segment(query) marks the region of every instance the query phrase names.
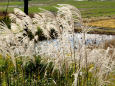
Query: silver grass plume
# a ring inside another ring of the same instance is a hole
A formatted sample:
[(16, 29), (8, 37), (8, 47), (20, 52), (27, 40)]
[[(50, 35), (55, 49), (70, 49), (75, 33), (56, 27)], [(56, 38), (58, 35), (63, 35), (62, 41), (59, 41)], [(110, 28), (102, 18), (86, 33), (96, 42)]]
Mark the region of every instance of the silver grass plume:
[(71, 5), (65, 4), (57, 4), (60, 6), (56, 8), (58, 9), (57, 13), (57, 20), (60, 26), (62, 26), (62, 29), (65, 31), (73, 31), (74, 29), (74, 23), (76, 22), (80, 24), (82, 24), (82, 21), (80, 20), (82, 20), (80, 11), (75, 7)]
[(37, 27), (41, 27), (40, 28), (43, 32), (43, 33), (46, 37), (50, 38), (50, 32), (53, 28), (57, 33), (60, 33), (59, 27), (55, 16), (52, 12), (42, 9), (41, 8), (42, 12), (35, 14), (34, 15), (33, 21)]

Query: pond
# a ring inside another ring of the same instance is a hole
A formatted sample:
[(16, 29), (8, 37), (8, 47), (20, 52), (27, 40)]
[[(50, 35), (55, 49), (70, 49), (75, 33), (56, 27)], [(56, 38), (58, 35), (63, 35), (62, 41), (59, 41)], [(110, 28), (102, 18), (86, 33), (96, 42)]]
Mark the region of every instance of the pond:
[[(77, 33), (75, 34), (74, 35), (74, 40), (73, 38), (73, 34), (67, 34), (63, 35), (62, 39), (57, 39), (45, 41), (39, 42), (38, 46), (39, 45), (40, 45), (41, 51), (44, 51), (44, 53), (49, 53), (56, 52), (60, 49), (62, 49), (62, 47), (66, 47), (67, 49), (71, 47), (73, 50), (73, 48), (77, 49), (82, 45), (83, 41), (83, 34)], [(94, 45), (92, 44), (98, 45), (104, 42), (105, 41), (113, 39), (115, 39), (115, 35), (107, 35), (93, 34), (85, 34), (85, 44), (88, 45)], [(38, 48), (37, 50), (39, 50)]]

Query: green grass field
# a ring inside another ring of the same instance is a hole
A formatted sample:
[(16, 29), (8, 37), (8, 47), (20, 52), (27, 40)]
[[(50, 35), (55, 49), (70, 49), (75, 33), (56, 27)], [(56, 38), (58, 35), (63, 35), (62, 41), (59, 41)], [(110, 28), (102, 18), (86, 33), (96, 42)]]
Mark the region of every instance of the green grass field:
[[(30, 6), (29, 9), (29, 13), (33, 13), (41, 11), (38, 9), (39, 7), (44, 8), (46, 9), (54, 12), (57, 11), (54, 7), (55, 6), (58, 4), (69, 4), (73, 5), (78, 8), (81, 12), (83, 17), (89, 17), (87, 18), (92, 17), (107, 16), (115, 16), (115, 2), (111, 1), (110, 2), (108, 1), (103, 2), (95, 1), (97, 2), (92, 1), (88, 2), (90, 1), (85, 1), (79, 2), (71, 0), (52, 0), (54, 1), (50, 0), (47, 1), (43, 0), (35, 1), (37, 0), (33, 1), (30, 1), (29, 6)], [(12, 12), (14, 7), (20, 7), (23, 11), (23, 2), (10, 2), (10, 5), (8, 11), (11, 12)], [(2, 6), (6, 6), (7, 4), (5, 1), (4, 3), (0, 3), (0, 11), (4, 11), (5, 9), (6, 8)]]

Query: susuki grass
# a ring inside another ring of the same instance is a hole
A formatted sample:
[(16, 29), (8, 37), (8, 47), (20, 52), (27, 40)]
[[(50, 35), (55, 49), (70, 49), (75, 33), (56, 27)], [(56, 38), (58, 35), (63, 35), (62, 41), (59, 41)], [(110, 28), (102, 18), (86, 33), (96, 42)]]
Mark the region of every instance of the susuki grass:
[[(21, 85), (28, 86), (82, 86), (113, 86), (115, 85), (114, 78), (115, 53), (115, 49), (114, 47), (110, 47), (104, 48), (104, 45), (90, 49), (90, 48), (86, 47), (91, 45), (86, 45), (86, 36), (88, 32), (91, 29), (84, 25), (81, 15), (80, 11), (75, 7), (71, 5), (65, 4), (58, 4), (60, 5), (56, 8), (58, 9), (56, 14), (53, 14), (52, 12), (42, 9), (41, 8), (41, 12), (34, 14), (32, 18), (27, 15), (19, 9), (15, 8), (13, 13), (8, 15), (11, 21), (11, 27), (9, 28), (4, 22), (0, 22), (0, 85), (5, 86), (23, 86)], [(77, 36), (76, 38), (74, 31), (75, 27), (73, 26), (78, 26), (81, 30), (82, 40), (76, 40)], [(47, 42), (53, 38), (57, 40), (57, 44), (56, 46), (55, 42), (49, 42), (51, 43)], [(46, 43), (39, 41), (39, 39), (43, 39), (40, 37), (44, 37), (46, 41)], [(72, 45), (71, 43), (70, 36), (72, 39)], [(96, 45), (91, 44), (94, 46)]]

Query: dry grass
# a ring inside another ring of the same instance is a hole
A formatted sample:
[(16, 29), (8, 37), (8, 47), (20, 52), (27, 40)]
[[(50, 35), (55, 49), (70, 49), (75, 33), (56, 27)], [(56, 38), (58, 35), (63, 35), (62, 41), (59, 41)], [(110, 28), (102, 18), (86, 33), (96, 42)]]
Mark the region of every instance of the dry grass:
[(108, 19), (106, 20), (100, 20), (92, 22), (91, 23), (90, 21), (88, 25), (93, 26), (99, 27), (110, 28), (115, 28), (115, 19)]
[(111, 40), (105, 41), (104, 46), (105, 49), (109, 48), (107, 47), (114, 48), (115, 48), (115, 39), (113, 39)]

